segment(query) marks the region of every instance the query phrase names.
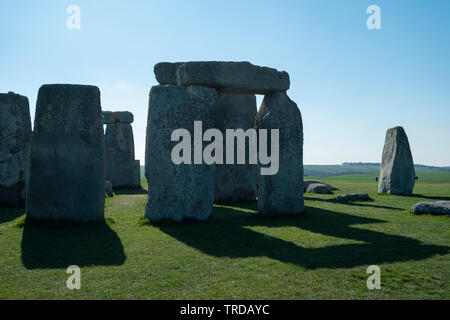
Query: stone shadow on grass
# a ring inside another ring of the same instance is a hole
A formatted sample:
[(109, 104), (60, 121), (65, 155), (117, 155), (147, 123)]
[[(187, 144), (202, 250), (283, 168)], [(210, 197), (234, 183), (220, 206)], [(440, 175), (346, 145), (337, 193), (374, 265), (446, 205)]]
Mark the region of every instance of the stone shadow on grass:
[(412, 197), (422, 198), (425, 199), (424, 202), (427, 202), (425, 201), (427, 199), (431, 201), (450, 201), (450, 197), (440, 196), (430, 196), (419, 194), (413, 194)]
[(20, 217), (25, 214), (25, 209), (24, 205), (19, 206), (21, 207), (13, 208), (0, 208), (0, 224), (8, 222), (14, 220), (19, 217)]
[[(311, 269), (324, 268), (349, 268), (360, 266), (412, 260), (421, 260), (437, 254), (445, 255), (449, 252), (450, 247), (424, 244), (417, 240), (402, 236), (362, 229), (356, 225), (376, 223), (385, 223), (383, 220), (362, 217), (316, 208), (307, 207), (305, 215), (299, 216), (263, 217), (256, 213), (249, 212), (247, 203), (244, 213), (238, 208), (232, 209), (228, 207), (214, 207), (214, 217), (204, 223), (163, 225), (159, 227), (162, 231), (180, 241), (209, 255), (219, 257), (242, 258), (263, 256)], [(284, 227), (289, 226), (328, 236), (359, 241), (364, 243), (358, 244), (350, 244), (332, 245), (316, 248), (304, 247), (282, 239), (248, 229), (252, 226), (262, 226), (272, 228)], [(255, 202), (251, 209), (257, 211)]]
[(378, 209), (382, 209), (395, 210), (402, 211), (406, 210), (403, 208), (391, 207), (392, 206), (375, 205), (369, 203), (374, 201), (360, 201), (356, 202), (346, 201), (345, 202), (341, 201), (337, 201), (333, 199), (327, 199), (308, 197), (304, 197), (304, 200), (313, 201), (326, 202), (338, 204), (348, 205), (352, 206), (369, 207)]
[(32, 223), (25, 221), (21, 246), (22, 252), (22, 262), (27, 269), (45, 269), (66, 268), (71, 265), (76, 265), (80, 267), (97, 265), (102, 266), (122, 265), (125, 262), (126, 258), (122, 244), (116, 233), (105, 223), (90, 223), (85, 225), (77, 224), (56, 224), (56, 225)]

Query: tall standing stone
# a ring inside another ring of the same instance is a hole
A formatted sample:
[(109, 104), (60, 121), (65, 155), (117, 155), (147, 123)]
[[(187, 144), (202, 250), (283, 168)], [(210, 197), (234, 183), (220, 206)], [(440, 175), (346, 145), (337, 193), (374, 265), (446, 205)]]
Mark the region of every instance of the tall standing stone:
[(39, 89), (36, 111), (31, 152), (29, 187), (27, 195), (27, 217), (34, 220), (71, 221), (92, 221), (104, 219), (105, 158), (103, 128), (99, 89), (95, 86), (73, 85), (44, 85)]
[(25, 199), (26, 182), (28, 174), (29, 161), (31, 141), (31, 123), (28, 98), (11, 92), (7, 94), (0, 94), (0, 193), (0, 206), (15, 206)]
[(207, 219), (211, 213), (214, 199), (215, 165), (195, 164), (193, 155), (195, 146), (202, 147), (203, 143), (194, 141), (191, 145), (190, 163), (175, 164), (171, 159), (172, 149), (180, 142), (171, 140), (173, 131), (177, 129), (185, 129), (189, 131), (193, 141), (194, 127), (194, 121), (202, 121), (202, 127), (203, 131), (214, 127), (214, 115), (217, 97), (217, 93), (214, 89), (198, 86), (194, 86), (185, 88), (171, 85), (165, 86), (156, 86), (151, 89), (150, 96), (147, 128), (146, 151), (146, 176), (149, 187), (148, 201), (145, 216), (152, 221), (167, 219), (179, 221), (185, 218), (193, 218), (199, 220)]
[[(234, 158), (235, 156), (234, 164), (225, 164), (226, 154), (225, 138), (224, 141), (224, 164), (216, 164), (215, 201), (231, 201), (256, 200), (256, 164), (250, 164), (248, 154), (248, 140), (246, 144), (246, 164), (237, 164), (237, 147), (235, 146)], [(241, 129), (245, 131), (254, 128), (254, 123), (257, 110), (256, 99), (255, 95), (237, 95), (219, 94), (218, 97), (216, 110), (216, 128), (222, 131), (224, 138), (226, 134), (226, 129)]]
[[(303, 194), (304, 190), (303, 183), (303, 127), (301, 114), (296, 104), (283, 92), (277, 92), (266, 95), (255, 120), (255, 125), (257, 129), (279, 129), (279, 170), (277, 174), (273, 175), (261, 175), (262, 164), (258, 164), (258, 208), (261, 213), (266, 214), (301, 214), (304, 210), (304, 205)], [(267, 138), (269, 144), (268, 151), (272, 148), (270, 136)]]
[(135, 188), (140, 187), (140, 164), (139, 160), (135, 160), (135, 155), (133, 131), (131, 124), (133, 121), (133, 115), (129, 112), (103, 112), (103, 123), (107, 125), (105, 135), (106, 161), (106, 180), (111, 182), (114, 188), (127, 187)]
[(402, 127), (395, 127), (388, 130), (386, 134), (385, 144), (383, 149), (381, 169), (380, 170), (380, 178), (378, 192), (398, 195), (411, 196), (415, 182), (415, 172), (413, 160), (407, 135)]

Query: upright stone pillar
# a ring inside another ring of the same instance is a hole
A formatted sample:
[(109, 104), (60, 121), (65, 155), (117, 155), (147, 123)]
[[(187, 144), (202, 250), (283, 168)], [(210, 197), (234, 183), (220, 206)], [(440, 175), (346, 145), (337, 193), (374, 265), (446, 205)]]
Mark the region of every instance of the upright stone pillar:
[(279, 214), (301, 214), (304, 210), (304, 205), (303, 194), (304, 190), (303, 183), (303, 127), (301, 114), (295, 102), (289, 99), (286, 93), (282, 92), (274, 92), (266, 95), (256, 117), (255, 123), (256, 129), (268, 129), (268, 147), (269, 152), (275, 148), (271, 143), (271, 138), (270, 134), (274, 134), (270, 130), (279, 129), (279, 169), (277, 173), (273, 175), (262, 175), (260, 170), (266, 166), (258, 164), (258, 208), (261, 213), (274, 215)]
[(140, 164), (139, 160), (135, 160), (135, 156), (133, 130), (131, 124), (134, 120), (133, 115), (129, 112), (103, 112), (103, 123), (107, 125), (105, 135), (106, 161), (106, 180), (111, 182), (114, 188), (126, 187), (135, 188), (140, 187)]
[[(226, 147), (224, 138), (224, 143), (223, 149), (224, 155), (224, 164), (216, 164), (215, 201), (237, 201), (256, 200), (256, 164), (249, 164), (248, 148), (248, 141), (246, 141), (246, 160), (245, 164), (237, 164), (237, 149), (235, 145), (234, 160), (234, 164), (226, 164)], [(226, 129), (242, 129), (244, 132), (249, 129), (253, 129), (257, 108), (255, 95), (239, 95), (219, 94), (216, 109), (216, 128), (222, 131), (224, 137), (226, 136)]]
[(105, 185), (104, 142), (100, 96), (100, 91), (96, 86), (73, 85), (44, 85), (39, 89), (31, 151), (29, 187), (27, 195), (27, 217), (33, 220), (76, 221), (82, 222), (100, 220), (104, 218), (104, 189)]
[(0, 193), (0, 207), (8, 206), (18, 206), (25, 198), (26, 182), (28, 174), (29, 161), (31, 141), (31, 123), (28, 98), (11, 92), (7, 94), (0, 94)]
[(385, 144), (383, 149), (382, 162), (380, 170), (379, 193), (385, 193), (397, 195), (411, 196), (415, 183), (415, 172), (413, 160), (408, 139), (404, 129), (401, 127), (395, 127), (388, 130), (386, 134)]
[[(203, 144), (201, 131), (194, 139), (194, 121), (202, 121), (202, 127), (203, 131), (214, 127), (214, 115), (217, 97), (216, 90), (200, 86), (193, 86), (185, 88), (172, 85), (164, 85), (151, 88), (150, 96), (147, 129), (146, 150), (146, 176), (149, 187), (148, 201), (145, 216), (152, 221), (167, 219), (179, 221), (185, 218), (191, 218), (199, 220), (207, 219), (210, 215), (213, 207), (215, 178), (215, 165), (207, 165), (199, 158), (201, 164), (194, 164), (194, 153), (199, 150), (201, 155)], [(173, 148), (181, 142), (186, 142), (189, 149), (180, 152), (186, 158), (188, 163), (173, 163), (171, 153), (181, 154)], [(183, 138), (177, 137), (172, 142), (172, 135), (175, 129), (183, 129)]]

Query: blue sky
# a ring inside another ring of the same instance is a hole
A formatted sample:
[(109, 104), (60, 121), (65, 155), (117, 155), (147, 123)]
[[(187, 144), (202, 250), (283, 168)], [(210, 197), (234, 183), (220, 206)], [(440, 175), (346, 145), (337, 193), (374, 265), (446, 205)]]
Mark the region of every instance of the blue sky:
[[(98, 85), (102, 94), (103, 110), (129, 110), (135, 114), (134, 130), (137, 158), (144, 162), (145, 134), (149, 89), (156, 84), (153, 72), (153, 65), (161, 61), (213, 60), (246, 61), (287, 71), (291, 78), (291, 88), (287, 94), (298, 104), (303, 116), (305, 141), (304, 150), (304, 164), (336, 164), (355, 161), (380, 162), (386, 129), (399, 125), (403, 126), (408, 134), (415, 163), (450, 166), (450, 1), (376, 0), (344, 0), (272, 1), (264, 0), (218, 1), (194, 0), (190, 1), (86, 0), (0, 0), (0, 92), (12, 91), (28, 96), (33, 119), (38, 88), (44, 83), (75, 83)], [(367, 7), (373, 3), (381, 8), (381, 30), (367, 30)], [(66, 26), (68, 5), (79, 5), (81, 12), (81, 30), (69, 30)]]

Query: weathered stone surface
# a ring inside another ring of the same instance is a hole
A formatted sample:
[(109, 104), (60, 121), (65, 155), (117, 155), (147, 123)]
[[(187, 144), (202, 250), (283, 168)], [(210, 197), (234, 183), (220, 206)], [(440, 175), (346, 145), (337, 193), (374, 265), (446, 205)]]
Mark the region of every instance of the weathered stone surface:
[(312, 183), (311, 185), (310, 183), (306, 190), (307, 193), (328, 194), (332, 194), (333, 192), (332, 187), (331, 189), (329, 185), (322, 183)]
[(414, 205), (411, 210), (414, 214), (431, 214), (435, 215), (450, 214), (450, 201), (440, 201), (438, 202), (421, 202)]
[(24, 194), (24, 186), (25, 186), (23, 182), (19, 182), (14, 185), (9, 187), (4, 187), (0, 185), (0, 207), (16, 207), (23, 203), (22, 195)]
[(164, 85), (177, 85), (177, 80), (176, 76), (178, 67), (183, 63), (179, 62), (174, 63), (166, 62), (162, 62), (155, 65), (154, 68), (155, 77), (159, 84)]
[(290, 80), (287, 72), (280, 72), (272, 68), (256, 66), (248, 62), (229, 62), (209, 61), (207, 62), (187, 62), (180, 65), (177, 70), (177, 84), (181, 86), (200, 85), (216, 88), (220, 93), (239, 94), (265, 94), (280, 91), (287, 91), (290, 86)]
[(384, 148), (383, 147), (382, 162), (380, 172), (380, 178), (378, 192), (381, 193), (410, 196), (413, 190), (415, 182), (415, 173), (413, 160), (407, 136), (403, 128), (401, 127), (396, 127), (388, 130), (386, 136)]
[[(224, 152), (224, 164), (216, 164), (215, 201), (235, 201), (256, 200), (256, 164), (249, 164), (248, 157), (248, 141), (246, 145), (246, 164), (237, 164), (237, 147), (235, 147), (234, 158), (234, 164), (226, 164), (226, 145), (224, 140), (223, 148)], [(256, 99), (255, 95), (237, 95), (219, 94), (217, 102), (215, 118), (216, 123), (215, 127), (221, 131), (225, 138), (226, 129), (241, 129), (245, 131), (254, 127), (254, 123), (257, 110)]]
[(106, 195), (110, 196), (108, 197), (112, 197), (114, 196), (112, 183), (109, 181), (105, 181), (105, 191)]
[(0, 193), (0, 206), (15, 206), (25, 199), (25, 186), (28, 174), (31, 139), (31, 122), (28, 98), (11, 92), (7, 94), (0, 94)]
[(307, 188), (312, 184), (321, 184), (326, 185), (329, 190), (332, 191), (338, 190), (339, 189), (331, 185), (321, 181), (311, 180), (304, 180), (304, 189), (306, 193)]
[(99, 89), (95, 86), (73, 85), (44, 85), (39, 89), (31, 151), (29, 186), (27, 196), (27, 218), (42, 220), (59, 221), (63, 220), (84, 222), (104, 219), (105, 185), (105, 167), (104, 140)]
[(133, 132), (131, 124), (125, 123), (114, 123), (107, 125), (105, 135), (106, 157), (106, 179), (111, 182), (114, 188), (125, 187), (135, 188), (140, 187), (140, 168), (139, 170), (139, 174), (136, 174), (136, 167)]
[(102, 114), (103, 120), (103, 124), (113, 124), (120, 123), (129, 124), (133, 123), (134, 119), (134, 117), (132, 113), (127, 111), (117, 111), (119, 112), (104, 111)]
[[(147, 130), (146, 157), (146, 176), (149, 187), (148, 201), (146, 209), (146, 217), (153, 221), (168, 219), (179, 221), (185, 218), (193, 218), (199, 220), (207, 219), (211, 214), (214, 198), (215, 172), (215, 165), (197, 164), (181, 164), (177, 165), (172, 162), (171, 156), (172, 150), (179, 142), (171, 140), (172, 132), (176, 129), (187, 129), (193, 137), (194, 121), (202, 121), (203, 131), (214, 127), (214, 115), (217, 97), (217, 93), (214, 89), (198, 86), (194, 86), (185, 88), (176, 86), (156, 86), (151, 89), (150, 95)], [(194, 143), (192, 143), (191, 161), (193, 161)]]
[(141, 187), (141, 171), (140, 160), (135, 160), (134, 163), (132, 173), (133, 177), (133, 181), (139, 181), (138, 186), (139, 187)]
[[(258, 186), (258, 207), (260, 212), (264, 214), (301, 214), (304, 210), (303, 190), (303, 129), (301, 113), (295, 102), (289, 99), (286, 93), (276, 92), (265, 96), (264, 100), (256, 117), (255, 122), (256, 129), (279, 129), (279, 170), (277, 174), (273, 175), (261, 175), (261, 169), (263, 166), (259, 162), (257, 172), (258, 176), (257, 180)], [(269, 145), (268, 150), (271, 150), (270, 142), (271, 138), (267, 138)]]
[(347, 194), (341, 195), (335, 198), (334, 200), (338, 202), (344, 202), (351, 201), (349, 202), (360, 201), (372, 201), (372, 200), (367, 193), (355, 193), (353, 194)]

